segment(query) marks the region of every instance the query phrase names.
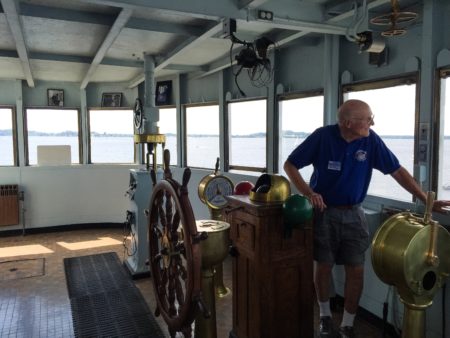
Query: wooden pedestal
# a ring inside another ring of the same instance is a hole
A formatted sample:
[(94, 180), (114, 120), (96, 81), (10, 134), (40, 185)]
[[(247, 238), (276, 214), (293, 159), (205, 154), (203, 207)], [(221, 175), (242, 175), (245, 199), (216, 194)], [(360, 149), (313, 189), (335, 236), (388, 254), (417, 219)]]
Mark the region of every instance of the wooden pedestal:
[(291, 338), (308, 338), (313, 337), (313, 269), (312, 246), (312, 230), (310, 226), (300, 230), (293, 230), (290, 238), (284, 236), (282, 213), (282, 204), (264, 204), (250, 201), (247, 196), (240, 196), (235, 195), (228, 197), (229, 203), (226, 212), (228, 213), (227, 220), (231, 226), (230, 234), (235, 254), (233, 260), (232, 292), (233, 296), (233, 327), (229, 337), (248, 338), (280, 337)]

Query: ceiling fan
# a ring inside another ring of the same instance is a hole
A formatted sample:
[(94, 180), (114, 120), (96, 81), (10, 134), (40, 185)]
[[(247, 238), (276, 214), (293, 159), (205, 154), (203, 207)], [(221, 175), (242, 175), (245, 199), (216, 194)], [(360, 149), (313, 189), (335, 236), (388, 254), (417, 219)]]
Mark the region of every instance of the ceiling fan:
[(415, 21), (418, 17), (418, 14), (414, 12), (400, 11), (400, 6), (398, 0), (391, 0), (391, 4), (392, 12), (388, 13), (375, 17), (370, 20), (370, 23), (381, 26), (390, 26), (389, 28), (381, 33), (382, 36), (387, 37), (400, 36), (406, 34), (406, 29), (398, 26)]

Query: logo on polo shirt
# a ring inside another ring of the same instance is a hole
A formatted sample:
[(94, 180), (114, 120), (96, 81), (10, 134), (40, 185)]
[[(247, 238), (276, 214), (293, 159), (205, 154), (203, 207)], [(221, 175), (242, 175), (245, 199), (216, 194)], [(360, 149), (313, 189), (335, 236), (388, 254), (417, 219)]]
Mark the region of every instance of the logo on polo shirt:
[(355, 158), (356, 160), (361, 162), (366, 160), (367, 158), (367, 152), (363, 150), (357, 150), (355, 154)]

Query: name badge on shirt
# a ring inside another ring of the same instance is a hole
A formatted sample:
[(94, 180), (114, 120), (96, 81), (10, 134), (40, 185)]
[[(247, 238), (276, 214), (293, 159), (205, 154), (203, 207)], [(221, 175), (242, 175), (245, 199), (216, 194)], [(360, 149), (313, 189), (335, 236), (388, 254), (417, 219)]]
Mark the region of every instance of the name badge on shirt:
[(342, 170), (341, 169), (341, 163), (337, 161), (329, 161), (328, 165), (328, 169), (338, 171)]

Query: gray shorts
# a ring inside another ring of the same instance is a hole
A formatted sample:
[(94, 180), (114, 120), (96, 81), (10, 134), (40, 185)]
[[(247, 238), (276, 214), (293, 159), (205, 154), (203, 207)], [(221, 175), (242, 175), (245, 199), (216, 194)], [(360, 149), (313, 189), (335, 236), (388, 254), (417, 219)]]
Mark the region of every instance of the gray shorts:
[(368, 228), (368, 224), (363, 209), (360, 205), (356, 205), (351, 208), (345, 209), (330, 207), (323, 211), (325, 212), (315, 211), (314, 216), (314, 259), (319, 262), (324, 263), (352, 265), (363, 265), (365, 258), (365, 252), (370, 245)]

